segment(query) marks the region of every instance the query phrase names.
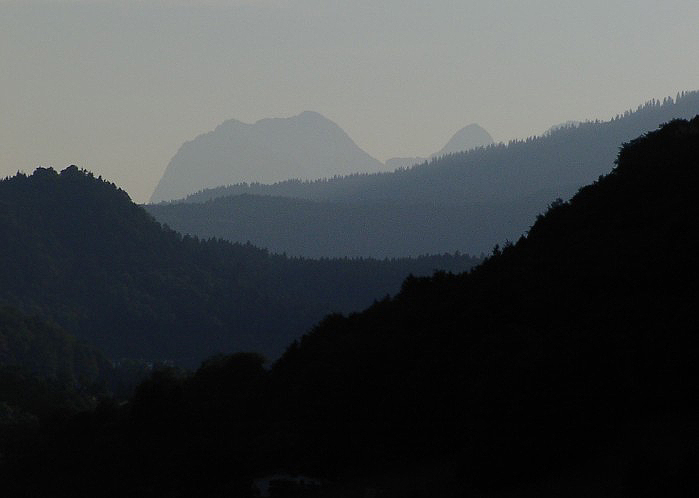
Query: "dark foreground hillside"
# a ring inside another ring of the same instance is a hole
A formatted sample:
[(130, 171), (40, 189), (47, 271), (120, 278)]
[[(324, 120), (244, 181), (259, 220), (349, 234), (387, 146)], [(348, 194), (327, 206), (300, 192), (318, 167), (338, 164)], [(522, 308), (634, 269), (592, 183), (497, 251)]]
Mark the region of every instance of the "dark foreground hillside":
[[(407, 279), (400, 293), (357, 314), (328, 316), (268, 370), (255, 353), (212, 358), (190, 377), (163, 370), (141, 385), (128, 406), (109, 406), (49, 428), (37, 446), (8, 455), (3, 469), (12, 472), (14, 489), (35, 496), (114, 494), (120, 496), (256, 496), (255, 479), (279, 473), (300, 473), (318, 480), (281, 478), (270, 483), (271, 496), (487, 496), (695, 496), (699, 490), (699, 429), (695, 406), (699, 384), (697, 320), (698, 268), (695, 246), (699, 210), (695, 194), (699, 180), (699, 116), (691, 121), (675, 121), (623, 147), (615, 171), (582, 190), (568, 203), (556, 204), (534, 224), (527, 237), (495, 253), (472, 273)], [(43, 469), (42, 480), (32, 478), (37, 468)]]
[(328, 312), (360, 310), (377, 298), (397, 292), (403, 279), (410, 273), (428, 275), (436, 269), (465, 271), (477, 261), (465, 255), (447, 255), (395, 260), (303, 260), (274, 255), (255, 247), (216, 240), (203, 241), (165, 229), (117, 187), (73, 166), (57, 174), (53, 169), (37, 169), (31, 176), (19, 175), (0, 182), (0, 273), (0, 303), (14, 306), (26, 312), (50, 318), (70, 332), (100, 348), (111, 358), (141, 358), (173, 361), (193, 366), (212, 353), (255, 350), (275, 358), (291, 340), (301, 335)]

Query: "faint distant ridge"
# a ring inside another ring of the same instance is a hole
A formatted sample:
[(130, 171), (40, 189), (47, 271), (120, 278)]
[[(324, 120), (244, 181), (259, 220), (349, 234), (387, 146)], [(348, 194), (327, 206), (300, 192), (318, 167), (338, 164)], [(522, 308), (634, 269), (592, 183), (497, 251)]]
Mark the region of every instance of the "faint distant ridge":
[(439, 151), (431, 156), (433, 158), (440, 157), (449, 154), (466, 151), (480, 147), (485, 147), (494, 143), (492, 136), (487, 131), (477, 124), (473, 123), (466, 126), (454, 134), (444, 147)]
[(442, 149), (437, 152), (430, 155), (429, 158), (423, 157), (396, 157), (386, 160), (385, 165), (390, 170), (403, 169), (427, 162), (428, 160), (449, 154), (471, 150), (480, 147), (485, 147), (494, 143), (490, 134), (483, 128), (477, 124), (473, 123), (468, 125), (456, 132)]
[(206, 190), (185, 198), (182, 202), (204, 202), (209, 199), (229, 195), (249, 194), (294, 197), (314, 200), (355, 202), (378, 201), (397, 201), (426, 202), (442, 204), (472, 202), (510, 202), (545, 193), (544, 197), (550, 200), (557, 197), (568, 198), (580, 187), (607, 173), (616, 156), (620, 145), (675, 118), (693, 118), (699, 111), (699, 91), (688, 91), (677, 94), (677, 98), (653, 99), (608, 121), (599, 120), (582, 122), (575, 126), (564, 126), (545, 134), (450, 154), (392, 172), (347, 175), (341, 177), (309, 181), (290, 180), (273, 184), (240, 184)]
[(382, 163), (359, 148), (338, 125), (316, 112), (307, 111), (293, 117), (263, 119), (253, 124), (248, 124), (235, 120), (228, 120), (212, 131), (183, 144), (168, 165), (149, 202), (158, 202), (176, 199), (206, 188), (246, 182), (272, 183), (289, 179), (311, 180), (359, 172), (377, 172), (383, 168)]

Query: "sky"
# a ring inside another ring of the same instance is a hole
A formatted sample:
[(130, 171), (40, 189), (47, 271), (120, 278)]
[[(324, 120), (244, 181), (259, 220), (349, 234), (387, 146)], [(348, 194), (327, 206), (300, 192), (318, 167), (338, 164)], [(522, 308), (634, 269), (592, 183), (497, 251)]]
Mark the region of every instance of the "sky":
[(112, 0), (0, 0), (0, 173), (2, 177), (44, 165), (62, 169), (73, 163), (123, 187), (136, 202), (145, 202), (180, 145), (232, 118), (247, 122), (295, 115), (305, 110), (318, 111), (341, 126), (363, 150), (381, 160), (396, 156), (426, 156), (440, 149), (457, 129), (474, 122), (486, 128), (497, 141), (528, 137), (567, 120), (606, 119), (649, 100), (699, 88), (699, 2), (695, 0), (428, 0)]

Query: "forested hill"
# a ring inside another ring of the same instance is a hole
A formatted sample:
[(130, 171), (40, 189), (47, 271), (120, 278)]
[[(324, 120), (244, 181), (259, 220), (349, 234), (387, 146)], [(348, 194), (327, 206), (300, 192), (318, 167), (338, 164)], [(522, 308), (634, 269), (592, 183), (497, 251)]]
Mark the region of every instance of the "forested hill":
[[(699, 112), (699, 91), (680, 93), (676, 99), (654, 100), (609, 121), (585, 122), (575, 126), (559, 128), (541, 136), (445, 156), (411, 168), (390, 173), (358, 174), (317, 181), (301, 181), (291, 180), (270, 185), (260, 184), (244, 184), (208, 189), (187, 197), (184, 202), (203, 202), (212, 198), (245, 193), (294, 197), (308, 199), (356, 202), (383, 200), (398, 200), (402, 202), (431, 202), (439, 204), (458, 204), (480, 202), (501, 202), (522, 199), (528, 196), (539, 195), (548, 202), (558, 197), (566, 199), (580, 187), (607, 173), (618, 151), (619, 145), (674, 118), (690, 118)], [(536, 211), (528, 214), (535, 217)]]
[(522, 496), (529, 483), (568, 475), (568, 496), (581, 487), (605, 485), (613, 497), (617, 489), (626, 489), (629, 496), (673, 493), (696, 475), (697, 449), (696, 417), (692, 408), (699, 385), (699, 337), (696, 332), (696, 305), (699, 298), (699, 266), (694, 243), (699, 226), (699, 205), (695, 194), (699, 185), (699, 115), (690, 122), (679, 120), (624, 146), (614, 171), (576, 194), (570, 202), (557, 204), (535, 222), (527, 237), (498, 251), (470, 274), (408, 280), (397, 297), (378, 303), (359, 315), (329, 317), (287, 351), (272, 371), (286, 402), (278, 411), (286, 416), (283, 426), (300, 428), (294, 439), (305, 442), (298, 458), (314, 468), (381, 466), (386, 462), (440, 458), (453, 463), (451, 455), (459, 454), (463, 464), (453, 477), (458, 487), (480, 486), (483, 493), (509, 484)]
[(10, 304), (28, 312), (50, 318), (69, 331), (101, 348), (108, 356), (175, 360), (191, 365), (216, 352), (255, 350), (274, 356), (327, 312), (358, 310), (389, 293), (396, 292), (407, 274), (431, 274), (434, 269), (462, 271), (471, 267), (475, 260), (466, 256), (438, 256), (397, 260), (304, 260), (275, 255), (249, 245), (233, 244), (219, 240), (203, 241), (165, 229), (117, 187), (73, 166), (59, 173), (42, 167), (29, 176), (19, 174), (0, 183), (0, 257), (5, 263), (0, 268), (0, 303)]

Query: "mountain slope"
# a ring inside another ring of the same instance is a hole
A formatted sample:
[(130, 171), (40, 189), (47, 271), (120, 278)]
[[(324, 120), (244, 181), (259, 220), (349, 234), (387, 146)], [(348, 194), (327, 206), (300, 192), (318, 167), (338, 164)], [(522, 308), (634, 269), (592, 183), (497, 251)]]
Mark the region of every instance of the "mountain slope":
[(339, 126), (317, 113), (305, 112), (300, 115), (288, 118), (263, 119), (253, 124), (247, 124), (234, 120), (227, 121), (212, 131), (184, 144), (169, 163), (151, 198), (151, 202), (160, 202), (180, 198), (204, 188), (243, 182), (259, 182), (270, 183), (291, 178), (314, 179), (358, 172), (374, 172), (382, 169), (382, 164), (360, 149)]
[(224, 351), (257, 350), (275, 357), (287, 343), (330, 310), (352, 311), (368, 305), (373, 299), (397, 291), (407, 273), (429, 274), (436, 268), (462, 272), (476, 261), (463, 255), (387, 261), (367, 260), (302, 260), (273, 255), (249, 245), (231, 244), (220, 240), (202, 241), (163, 228), (140, 207), (132, 203), (125, 192), (72, 166), (59, 174), (50, 169), (37, 169), (32, 176), (18, 175), (0, 182), (0, 258), (11, 263), (0, 266), (0, 302), (52, 319), (79, 337), (93, 343), (114, 359), (121, 357), (176, 360), (192, 366), (211, 354)]

